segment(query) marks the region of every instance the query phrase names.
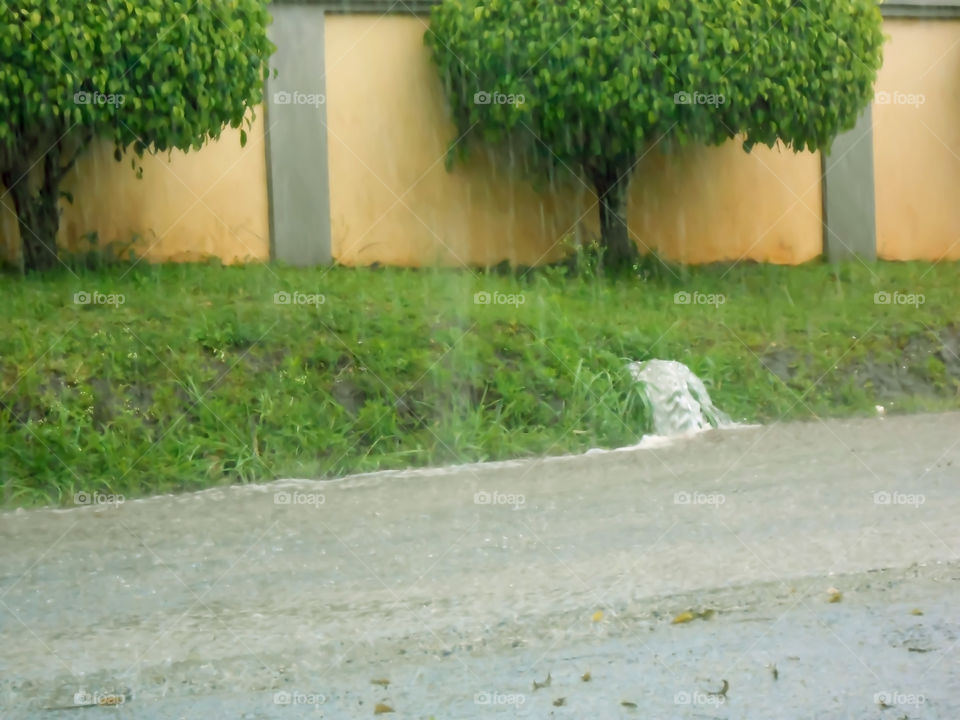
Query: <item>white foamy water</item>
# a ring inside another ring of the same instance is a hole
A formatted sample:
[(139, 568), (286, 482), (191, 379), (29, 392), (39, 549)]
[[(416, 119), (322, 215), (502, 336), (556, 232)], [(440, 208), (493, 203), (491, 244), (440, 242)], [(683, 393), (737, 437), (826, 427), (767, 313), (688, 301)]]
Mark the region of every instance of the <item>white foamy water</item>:
[(736, 423), (714, 405), (702, 381), (685, 364), (675, 361), (654, 359), (644, 362), (633, 362), (628, 366), (634, 380), (642, 384), (652, 410), (652, 431), (659, 436), (671, 436), (688, 434), (711, 428), (735, 427)]

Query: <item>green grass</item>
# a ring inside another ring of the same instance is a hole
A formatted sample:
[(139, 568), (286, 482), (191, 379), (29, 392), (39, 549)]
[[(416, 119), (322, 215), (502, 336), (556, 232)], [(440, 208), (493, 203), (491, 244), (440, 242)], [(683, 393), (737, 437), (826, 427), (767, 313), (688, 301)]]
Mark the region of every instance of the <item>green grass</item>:
[[(759, 265), (668, 270), (650, 261), (644, 279), (573, 279), (557, 268), (525, 274), (475, 273), (462, 270), (226, 268), (214, 264), (120, 267), (36, 277), (0, 276), (3, 313), (0, 328), (0, 505), (69, 504), (78, 490), (136, 495), (282, 477), (328, 477), (379, 469), (567, 453), (635, 443), (646, 429), (647, 407), (625, 373), (624, 362), (654, 357), (681, 360), (702, 377), (719, 407), (736, 419), (757, 422), (832, 416), (871, 415), (880, 403), (890, 412), (960, 408), (960, 310), (955, 299), (959, 264), (810, 265), (794, 268)], [(877, 291), (923, 293), (920, 306), (874, 304)], [(316, 305), (276, 304), (275, 292), (322, 293), (326, 302)], [(478, 291), (524, 295), (522, 306), (474, 304)], [(721, 306), (673, 303), (677, 291), (724, 295)], [(74, 304), (76, 291), (124, 295), (122, 305)]]

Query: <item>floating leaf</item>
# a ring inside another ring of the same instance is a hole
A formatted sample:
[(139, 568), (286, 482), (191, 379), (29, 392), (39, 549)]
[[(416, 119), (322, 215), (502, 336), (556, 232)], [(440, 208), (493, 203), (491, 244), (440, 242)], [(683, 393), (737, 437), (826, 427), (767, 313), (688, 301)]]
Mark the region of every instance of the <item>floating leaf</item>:
[(541, 688), (549, 687), (552, 682), (551, 674), (549, 672), (548, 674), (543, 682), (533, 681), (533, 690), (535, 691)]
[(697, 617), (693, 612), (687, 611), (679, 614), (674, 617), (671, 624), (680, 624), (689, 622), (695, 619)]
[(383, 678), (376, 679), (372, 679), (370, 684), (378, 685), (384, 687), (389, 686), (390, 680)]
[(561, 697), (559, 698), (558, 698), (553, 701), (553, 705), (557, 707), (564, 706), (565, 704), (566, 699), (565, 697)]
[(729, 684), (727, 680), (723, 679), (721, 689), (717, 691), (707, 692), (708, 695), (725, 698), (729, 689)]
[(920, 616), (924, 615), (923, 611), (917, 608), (914, 608), (911, 612), (910, 614), (916, 616)]
[(382, 703), (377, 703), (374, 708), (374, 714), (377, 715), (396, 712), (391, 706), (386, 704)]
[(830, 603), (836, 603), (841, 601), (844, 593), (833, 587), (827, 589), (829, 604)]
[(621, 705), (625, 707), (632, 708), (636, 708), (638, 707), (636, 703), (629, 701), (621, 701)]
[(591, 617), (592, 622), (598, 622), (602, 620), (604, 616), (604, 612), (601, 610), (597, 610)]
[(581, 680), (584, 682), (588, 682), (592, 679), (591, 673), (592, 672), (588, 671), (581, 676)]

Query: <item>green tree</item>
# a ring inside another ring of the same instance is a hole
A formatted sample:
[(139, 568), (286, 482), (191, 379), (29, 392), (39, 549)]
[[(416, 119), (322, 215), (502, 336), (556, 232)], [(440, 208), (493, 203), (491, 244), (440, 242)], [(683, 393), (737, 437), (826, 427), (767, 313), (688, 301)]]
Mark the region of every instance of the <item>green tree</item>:
[(611, 265), (631, 265), (639, 252), (627, 229), (627, 199), (631, 170), (652, 147), (667, 151), (688, 143), (717, 144), (737, 136), (744, 137), (747, 151), (757, 143), (772, 146), (779, 140), (792, 149), (828, 150), (837, 133), (852, 128), (860, 111), (870, 102), (882, 54), (881, 15), (874, 0), (593, 0), (446, 0), (433, 9), (425, 39), (439, 68), (461, 141), (455, 145), (460, 153), (476, 138), (508, 147), (524, 168), (542, 173), (568, 167), (590, 182), (598, 195), (604, 260)]
[(198, 149), (208, 140), (218, 138), (225, 126), (240, 127), (249, 108), (261, 102), (267, 60), (273, 49), (265, 34), (269, 18), (263, 0), (18, 0), (0, 9), (0, 178), (15, 206), (21, 237), (21, 263), (26, 270), (48, 269), (57, 263), (56, 237), (60, 216), (60, 184), (65, 174), (96, 137), (114, 141), (117, 161), (130, 149), (140, 158), (146, 152)]

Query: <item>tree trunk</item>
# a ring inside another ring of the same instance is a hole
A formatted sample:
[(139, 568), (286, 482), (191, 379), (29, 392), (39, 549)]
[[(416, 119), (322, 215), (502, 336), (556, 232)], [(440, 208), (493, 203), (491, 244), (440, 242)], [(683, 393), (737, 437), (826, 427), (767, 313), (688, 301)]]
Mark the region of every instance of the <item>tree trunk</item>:
[(59, 262), (56, 240), (60, 222), (59, 186), (63, 171), (59, 164), (60, 150), (54, 147), (43, 158), (41, 168), (36, 169), (43, 172), (38, 184), (31, 180), (29, 167), (16, 167), (0, 172), (0, 178), (13, 200), (18, 219), (21, 242), (21, 265), (24, 271), (42, 271), (54, 268)]
[(604, 251), (603, 261), (605, 265), (614, 269), (630, 268), (639, 258), (639, 253), (636, 245), (630, 236), (628, 227), (627, 214), (629, 183), (629, 169), (615, 170), (594, 176), (593, 180), (599, 201), (601, 238)]

